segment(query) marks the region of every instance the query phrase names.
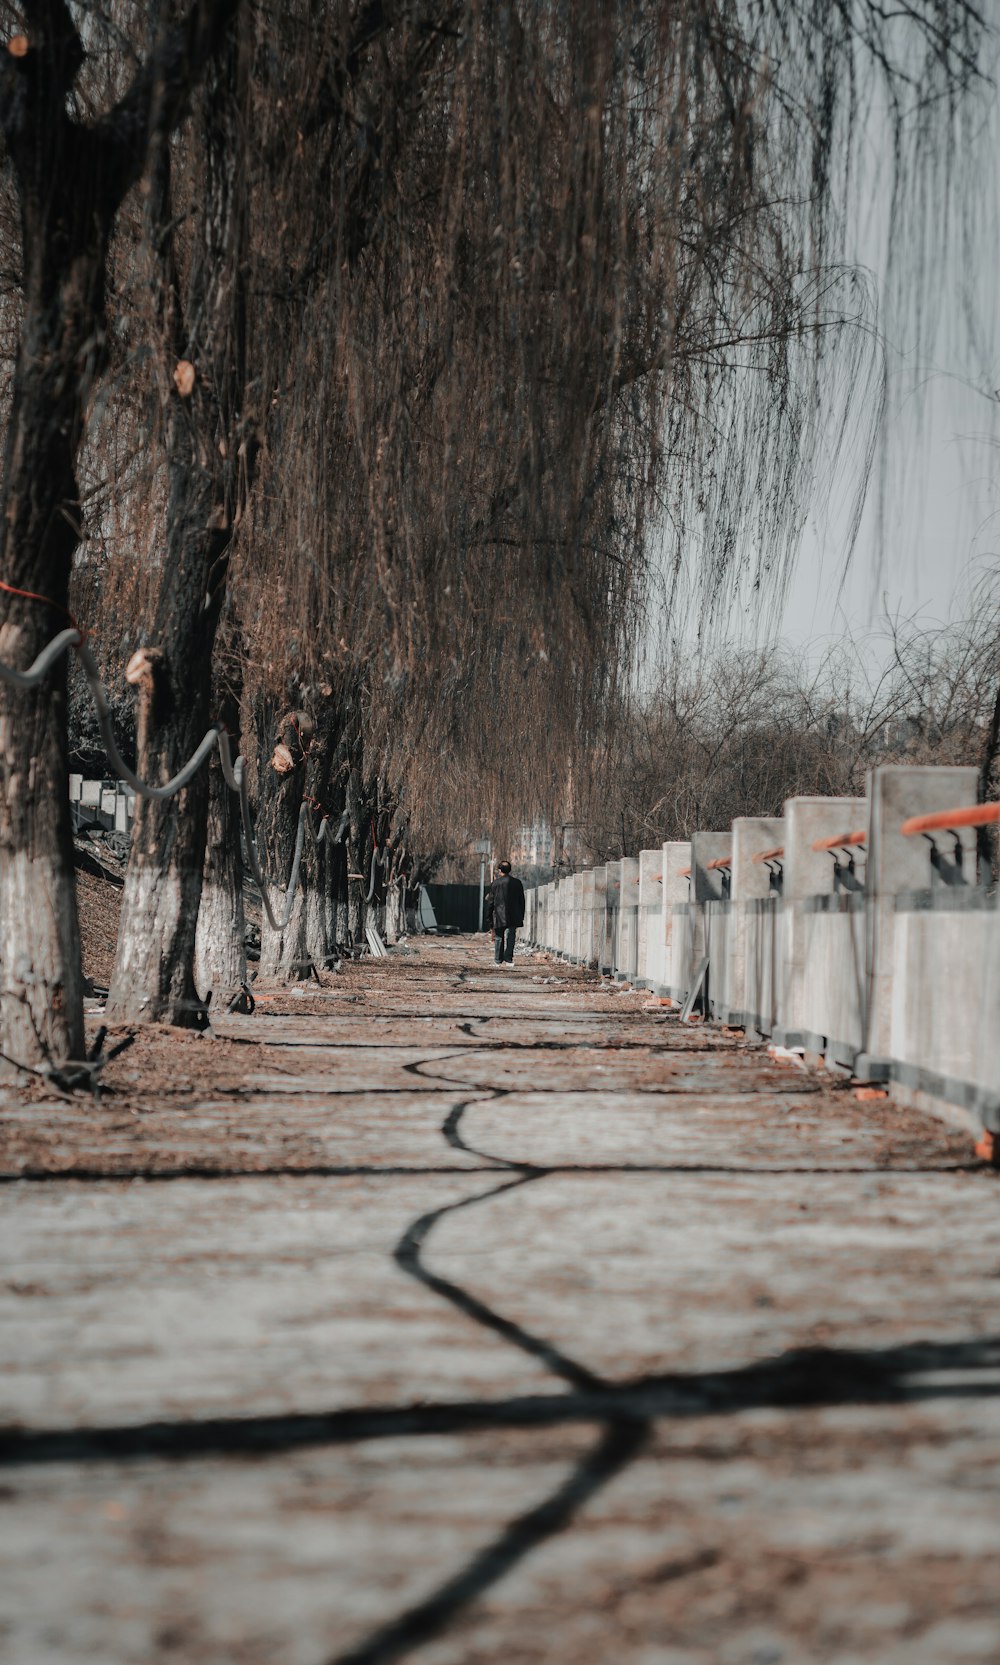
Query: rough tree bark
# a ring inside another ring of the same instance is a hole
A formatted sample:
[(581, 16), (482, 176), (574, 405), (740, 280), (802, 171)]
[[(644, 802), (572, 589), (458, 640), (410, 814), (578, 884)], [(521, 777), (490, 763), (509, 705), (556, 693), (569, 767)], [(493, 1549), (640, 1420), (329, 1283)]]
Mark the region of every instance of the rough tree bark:
[(355, 954), (365, 942), (366, 900), (372, 848), (371, 824), (366, 814), (360, 779), (360, 743), (357, 757), (352, 759), (347, 782), (347, 805), (349, 820), (347, 849), (348, 881), (347, 908), (347, 942)]
[[(305, 711), (285, 712), (276, 726), (276, 741), (270, 754), (260, 756), (259, 773), (260, 784), (258, 814), (259, 840), (272, 911), (280, 919), (284, 908), (305, 786), (308, 757), (315, 733), (312, 720)], [(276, 932), (265, 915), (262, 919), (260, 974), (262, 978), (295, 981), (308, 973), (305, 927), (305, 901), (301, 885), (297, 889), (289, 921), (284, 929)], [(262, 736), (267, 736), (268, 728), (262, 727)]]
[(404, 891), (397, 874), (388, 886), (386, 894), (385, 926), (386, 942), (391, 944), (396, 942), (406, 934)]
[(223, 777), (218, 759), (210, 767), (207, 822), (207, 844), (196, 935), (194, 979), (200, 998), (214, 997), (213, 1010), (246, 981), (247, 973), (245, 938), (246, 925), (243, 898), (243, 865), (240, 847), (239, 806)]
[[(209, 768), (206, 850), (195, 946), (195, 984), (201, 999), (213, 994), (216, 1007), (219, 1001), (237, 990), (247, 979), (243, 890), (244, 875), (240, 833), (239, 803), (224, 779), (220, 761), (216, 755)], [(239, 691), (231, 685), (216, 690), (215, 703), (219, 718), (234, 735), (239, 729)]]
[[(339, 725), (333, 701), (325, 701), (318, 714), (317, 733), (309, 754), (306, 778), (306, 794), (315, 813), (311, 819), (303, 858), (302, 885), (305, 901), (304, 944), (306, 964), (297, 974), (303, 976), (314, 970), (321, 973), (328, 968), (335, 951), (335, 933), (331, 935), (330, 883), (333, 868), (332, 848), (327, 839), (337, 824), (331, 813), (330, 795), (331, 779), (337, 758), (336, 745)], [(325, 823), (327, 836), (319, 843), (318, 833)]]
[[(24, 669), (66, 620), (71, 561), (83, 528), (75, 468), (88, 401), (105, 364), (105, 290), (108, 247), (119, 204), (145, 166), (153, 130), (169, 133), (181, 118), (190, 84), (216, 45), (220, 28), (239, 0), (195, 5), (180, 28), (164, 37), (123, 98), (101, 119), (84, 124), (69, 115), (70, 96), (85, 54), (66, 0), (24, 0), (28, 36), (15, 36), (0, 53), (0, 125), (14, 174), (21, 219), (23, 306), (0, 504), (0, 567), (7, 585), (46, 597), (49, 604), (0, 592), (0, 656)], [(82, 983), (67, 782), (66, 662), (29, 694), (0, 685), (0, 1052), (24, 1066), (34, 1067), (83, 1055)]]
[[(156, 653), (156, 696), (147, 702), (137, 773), (160, 783), (170, 778), (189, 758), (211, 723), (211, 666), (232, 541), (250, 481), (253, 439), (242, 428), (246, 370), (244, 260), (247, 220), (245, 159), (241, 139), (241, 52), (232, 32), (209, 73), (199, 106), (206, 186), (186, 298), (171, 260), (169, 236), (162, 236), (168, 339), (172, 342), (167, 430), (169, 482), (166, 553), (156, 615), (150, 637)], [(135, 820), (108, 1011), (116, 1019), (157, 1019), (183, 1026), (202, 1026), (207, 1019), (195, 985), (194, 962), (209, 814), (209, 772), (202, 769), (175, 798), (143, 802)], [(166, 156), (162, 158), (154, 220), (159, 228), (171, 223)]]

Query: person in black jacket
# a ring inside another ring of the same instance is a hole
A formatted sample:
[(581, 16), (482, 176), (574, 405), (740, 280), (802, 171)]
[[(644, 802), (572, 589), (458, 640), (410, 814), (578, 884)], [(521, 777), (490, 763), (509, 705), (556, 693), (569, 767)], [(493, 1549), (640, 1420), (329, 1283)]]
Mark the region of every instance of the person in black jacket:
[(513, 963), (516, 930), (523, 925), (525, 914), (525, 894), (520, 880), (511, 875), (510, 861), (503, 861), (498, 864), (497, 875), (486, 896), (485, 907), (487, 927), (492, 929), (495, 946), (495, 959), (497, 964)]

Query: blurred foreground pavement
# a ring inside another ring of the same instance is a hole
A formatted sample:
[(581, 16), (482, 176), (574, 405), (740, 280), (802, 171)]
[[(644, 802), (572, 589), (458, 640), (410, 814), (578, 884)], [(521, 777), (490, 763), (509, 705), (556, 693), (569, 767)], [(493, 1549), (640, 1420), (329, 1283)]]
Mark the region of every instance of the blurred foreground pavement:
[(3, 1259), (0, 1658), (5, 1664), (314, 1665), (413, 1658), (425, 1665), (769, 1665), (816, 1660), (844, 1665), (955, 1665), (1000, 1659), (1000, 1190), (961, 1134), (745, 1048), (739, 1038), (678, 1022), (586, 974), (524, 955), (510, 972), (493, 970), (487, 939), (423, 940), (417, 953), (349, 967), (324, 991), (265, 995), (254, 1017), (225, 1019), (219, 1040), (152, 1033), (118, 1064), (105, 1100), (6, 1098), (0, 1106)]

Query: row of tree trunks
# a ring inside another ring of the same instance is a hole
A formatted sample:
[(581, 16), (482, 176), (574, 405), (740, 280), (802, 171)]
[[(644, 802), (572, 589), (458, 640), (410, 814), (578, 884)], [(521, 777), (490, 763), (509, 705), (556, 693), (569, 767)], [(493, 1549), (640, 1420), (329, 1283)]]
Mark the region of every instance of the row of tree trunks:
[[(364, 940), (366, 884), (347, 876), (360, 870), (351, 861), (363, 859), (350, 830), (340, 833), (345, 807), (353, 802), (350, 783), (357, 773), (349, 754), (358, 741), (353, 728), (344, 725), (340, 707), (331, 696), (321, 701), (316, 719), (302, 710), (286, 713), (271, 727), (262, 723), (258, 774), (261, 836), (272, 912), (281, 919), (294, 857), (301, 806), (306, 805), (306, 824), (298, 887), (287, 927), (278, 932), (264, 916), (262, 923), (261, 976), (287, 981), (303, 980), (334, 965), (344, 946)], [(361, 822), (357, 810), (351, 824), (360, 830)]]
[[(157, 59), (139, 67), (129, 88), (99, 122), (74, 118), (72, 92), (85, 55), (69, 6), (59, 0), (24, 7), (30, 34), (15, 36), (0, 53), (0, 128), (14, 175), (21, 224), (22, 312), (0, 500), (0, 568), (10, 589), (32, 592), (33, 600), (6, 590), (0, 596), (0, 655), (24, 669), (65, 623), (72, 558), (84, 528), (75, 468), (89, 403), (106, 364), (106, 275), (111, 235), (120, 204), (145, 167), (154, 139), (166, 139), (180, 121), (197, 74), (215, 51), (239, 0), (221, 0), (205, 12), (198, 5), (158, 40)], [(4, 1074), (83, 1057), (83, 989), (68, 791), (66, 661), (31, 693), (0, 686), (0, 1045)]]
[[(245, 262), (247, 228), (246, 173), (242, 136), (247, 62), (233, 28), (208, 74), (197, 105), (196, 131), (204, 153), (206, 190), (186, 282), (172, 252), (175, 220), (166, 150), (154, 175), (150, 219), (160, 263), (169, 471), (166, 554), (150, 648), (134, 662), (153, 660), (153, 688), (140, 681), (141, 714), (138, 726), (138, 774), (161, 785), (187, 762), (211, 724), (212, 664), (233, 535), (248, 485), (243, 411), (246, 393)], [(182, 1026), (201, 1026), (207, 1021), (195, 980), (195, 956), (209, 817), (210, 774), (203, 768), (175, 798), (142, 802), (136, 817), (117, 950), (107, 1010), (117, 1020), (159, 1019)], [(219, 924), (233, 907), (222, 900)], [(228, 815), (218, 804), (216, 823)], [(210, 906), (220, 905), (217, 887)]]

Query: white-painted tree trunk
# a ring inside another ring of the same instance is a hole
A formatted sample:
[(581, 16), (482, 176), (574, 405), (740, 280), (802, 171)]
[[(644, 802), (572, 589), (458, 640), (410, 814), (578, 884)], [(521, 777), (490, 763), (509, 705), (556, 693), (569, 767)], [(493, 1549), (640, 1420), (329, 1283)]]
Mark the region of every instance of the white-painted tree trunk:
[[(276, 932), (265, 915), (262, 919), (260, 973), (261, 979), (292, 982), (301, 980), (309, 975), (309, 959), (306, 947), (306, 911), (305, 900), (301, 888), (296, 894), (289, 923), (283, 932)], [(284, 891), (270, 885), (269, 894), (272, 910), (279, 919), (285, 904)]]
[[(309, 886), (305, 896), (305, 940), (306, 952), (313, 966), (320, 972), (328, 968), (332, 955), (332, 947), (329, 930), (329, 914), (325, 884)], [(325, 864), (320, 864), (318, 876), (321, 881), (325, 880)]]
[(195, 982), (203, 1000), (212, 991), (216, 1006), (221, 996), (239, 988), (246, 979), (245, 922), (241, 889), (219, 882), (217, 876), (205, 873), (196, 936), (195, 959)]
[(25, 1080), (13, 1062), (37, 1066), (84, 1057), (81, 958), (73, 869), (46, 856), (22, 851), (5, 852), (0, 867), (0, 1046), (0, 1075)]
[(397, 942), (406, 933), (406, 926), (404, 900), (404, 888), (397, 880), (393, 880), (387, 891), (385, 909), (385, 940), (389, 943)]
[(217, 762), (213, 762), (210, 772), (209, 813), (205, 865), (195, 944), (195, 983), (203, 1000), (212, 991), (215, 1005), (246, 982), (245, 922), (242, 885), (243, 875), (239, 844), (238, 810)]
[[(192, 1024), (198, 1016), (198, 994), (188, 972), (182, 987), (183, 961), (178, 969), (177, 939), (198, 916), (202, 875), (163, 866), (134, 851), (125, 880), (116, 959), (107, 1006), (109, 1016), (126, 1021), (162, 1020)], [(179, 969), (180, 977), (170, 976)]]

